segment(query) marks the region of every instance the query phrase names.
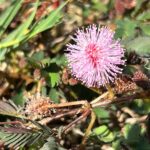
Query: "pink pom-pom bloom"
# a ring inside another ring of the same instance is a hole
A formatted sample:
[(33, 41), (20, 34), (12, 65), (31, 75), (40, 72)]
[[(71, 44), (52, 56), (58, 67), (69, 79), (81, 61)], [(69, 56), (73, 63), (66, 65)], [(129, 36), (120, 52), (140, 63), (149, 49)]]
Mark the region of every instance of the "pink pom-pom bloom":
[(91, 25), (84, 30), (84, 29), (80, 30), (78, 29), (75, 35), (75, 37), (71, 37), (75, 43), (73, 44), (68, 44), (67, 47), (67, 52), (66, 56), (68, 60), (69, 66), (73, 75), (78, 79), (82, 81), (86, 86), (91, 87), (98, 87), (102, 85), (106, 85), (108, 83), (112, 82), (117, 75), (118, 74), (122, 72), (122, 70), (119, 66), (125, 64), (125, 60), (121, 59), (124, 55), (124, 50), (121, 46), (119, 40), (114, 40), (114, 32), (106, 27), (104, 27), (100, 28), (95, 25)]

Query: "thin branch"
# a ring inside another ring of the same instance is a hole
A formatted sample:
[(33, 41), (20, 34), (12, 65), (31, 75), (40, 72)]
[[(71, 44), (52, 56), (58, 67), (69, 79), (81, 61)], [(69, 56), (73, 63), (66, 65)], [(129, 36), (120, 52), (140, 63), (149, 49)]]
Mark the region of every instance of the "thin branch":
[(69, 112), (67, 112), (55, 115), (54, 116), (45, 118), (38, 122), (41, 123), (39, 124), (45, 125), (55, 120), (57, 120), (63, 117), (67, 116), (76, 115), (83, 112), (83, 109), (77, 109), (73, 110), (70, 111), (69, 109)]
[(96, 103), (107, 96), (109, 93), (110, 92), (106, 92), (104, 93), (98, 97), (96, 99), (92, 100), (90, 104), (92, 104)]
[(89, 115), (91, 111), (90, 109), (87, 109), (82, 115), (72, 122), (66, 126), (64, 130), (63, 129), (63, 133), (65, 133), (65, 134), (75, 125), (80, 121)]
[(24, 126), (24, 124), (22, 122), (18, 121), (12, 121), (8, 122), (0, 122), (0, 125), (7, 125), (5, 124), (13, 125), (17, 125), (18, 124), (22, 126), (23, 128)]
[(149, 115), (145, 115), (140, 117), (129, 118), (125, 120), (125, 123), (129, 123), (132, 124), (145, 122), (148, 116)]
[(72, 106), (83, 105), (87, 104), (89, 103), (85, 100), (81, 100), (83, 101), (78, 101), (68, 102), (57, 104), (51, 104), (47, 106), (44, 107), (48, 108), (59, 108)]
[(118, 104), (126, 102), (129, 102), (135, 100), (136, 98), (140, 98), (143, 96), (139, 93), (138, 93), (128, 96), (117, 98), (114, 100), (104, 100), (100, 102), (92, 104), (92, 108), (99, 107), (104, 107), (114, 104)]
[(92, 110), (91, 115), (91, 120), (88, 126), (88, 128), (87, 128), (83, 139), (82, 142), (83, 146), (85, 144), (87, 140), (89, 135), (90, 135), (91, 130), (93, 127), (96, 120), (96, 116), (94, 112)]

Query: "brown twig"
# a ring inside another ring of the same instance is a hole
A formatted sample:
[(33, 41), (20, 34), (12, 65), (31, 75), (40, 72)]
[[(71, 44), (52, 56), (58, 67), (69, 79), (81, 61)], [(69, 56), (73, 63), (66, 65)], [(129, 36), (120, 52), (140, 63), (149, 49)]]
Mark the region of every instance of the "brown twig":
[(126, 119), (125, 122), (126, 123), (132, 124), (145, 122), (148, 116), (149, 115), (143, 115), (145, 116), (131, 118)]
[(65, 134), (75, 125), (80, 121), (86, 117), (91, 113), (91, 110), (90, 109), (86, 109), (82, 115), (72, 122), (66, 126), (62, 133), (66, 133)]
[(8, 122), (0, 122), (0, 125), (10, 124), (14, 124), (15, 125), (19, 124), (24, 127), (23, 123), (19, 121), (12, 121)]
[(70, 111), (69, 109), (69, 112), (67, 112), (55, 115), (54, 116), (45, 118), (38, 122), (41, 124), (45, 125), (55, 120), (57, 120), (63, 117), (68, 116), (75, 115), (79, 114), (83, 112), (83, 109), (75, 109)]
[(72, 106), (83, 105), (85, 105), (89, 103), (85, 100), (81, 100), (83, 101), (78, 101), (68, 102), (57, 104), (51, 104), (47, 106), (44, 107), (51, 108), (59, 108)]
[(133, 101), (133, 100), (141, 98), (146, 98), (150, 97), (150, 93), (148, 90), (147, 92), (143, 93), (145, 92), (136, 93), (132, 95), (121, 97), (117, 98), (114, 100), (105, 100), (92, 104), (92, 108), (99, 107), (104, 107), (114, 104), (120, 104), (121, 103)]
[(91, 112), (91, 120), (88, 126), (88, 128), (87, 128), (84, 136), (82, 142), (83, 146), (85, 144), (90, 133), (92, 128), (93, 128), (96, 118), (96, 116), (94, 112), (92, 110)]
[(98, 97), (93, 100), (92, 100), (90, 104), (92, 104), (96, 103), (102, 99), (108, 96), (109, 92), (106, 92), (104, 93)]

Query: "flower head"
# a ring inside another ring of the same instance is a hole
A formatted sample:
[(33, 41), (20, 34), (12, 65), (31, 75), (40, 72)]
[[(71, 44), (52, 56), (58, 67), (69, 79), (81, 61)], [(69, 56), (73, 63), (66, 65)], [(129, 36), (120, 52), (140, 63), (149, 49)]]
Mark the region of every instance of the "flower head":
[(126, 60), (121, 60), (124, 55), (124, 50), (121, 46), (119, 40), (113, 40), (114, 34), (115, 33), (106, 27), (104, 27), (100, 28), (95, 25), (91, 25), (84, 30), (84, 29), (80, 30), (78, 29), (74, 37), (72, 37), (72, 38), (75, 43), (73, 44), (68, 44), (67, 47), (67, 52), (66, 56), (68, 60), (69, 66), (73, 75), (78, 79), (82, 81), (86, 86), (91, 87), (98, 87), (106, 84), (111, 82), (109, 81), (113, 81), (117, 74), (122, 72), (122, 69), (118, 66), (123, 65), (124, 65), (125, 61)]

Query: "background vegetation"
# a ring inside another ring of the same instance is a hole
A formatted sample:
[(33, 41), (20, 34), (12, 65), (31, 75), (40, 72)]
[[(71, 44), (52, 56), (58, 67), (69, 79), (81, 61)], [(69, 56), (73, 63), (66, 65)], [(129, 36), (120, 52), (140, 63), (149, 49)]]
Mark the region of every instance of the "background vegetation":
[[(1, 149), (8, 147), (13, 149), (28, 149), (32, 150), (36, 149), (47, 150), (80, 149), (81, 140), (90, 120), (90, 116), (75, 125), (64, 137), (60, 136), (62, 128), (73, 121), (74, 117), (64, 117), (57, 121), (42, 126), (38, 121), (44, 119), (38, 114), (25, 114), (25, 110), (29, 104), (33, 106), (37, 103), (36, 99), (43, 100), (49, 97), (52, 103), (59, 103), (84, 100), (90, 101), (99, 96), (99, 89), (89, 89), (72, 77), (67, 67), (67, 62), (64, 55), (65, 45), (70, 42), (70, 37), (77, 28), (85, 27), (90, 24), (104, 25), (108, 26), (115, 31), (115, 38), (120, 38), (123, 45), (126, 51), (126, 58), (127, 62), (123, 72), (124, 76), (123, 79), (124, 83), (118, 85), (117, 97), (124, 95), (130, 95), (134, 94), (136, 90), (127, 84), (134, 76), (137, 71), (140, 73), (141, 80), (135, 84), (144, 93), (150, 93), (150, 4), (150, 0), (74, 0), (67, 2), (60, 0), (0, 0), (0, 97), (1, 99), (0, 104), (1, 124), (0, 129)], [(94, 126), (85, 146), (82, 149), (92, 150), (96, 149), (109, 150), (150, 150), (150, 121), (149, 117), (150, 107), (150, 94), (145, 99), (137, 98), (131, 102), (127, 101), (120, 105), (113, 105), (102, 108), (95, 108), (94, 111), (97, 117)], [(17, 121), (27, 125), (24, 128), (16, 123)], [(31, 124), (37, 127), (38, 129), (31, 130)], [(100, 89), (102, 93), (107, 90), (102, 87)], [(36, 101), (28, 104), (29, 99)], [(72, 111), (71, 107), (64, 111)], [(29, 115), (30, 119), (24, 117)], [(31, 118), (35, 115), (37, 118)]]

